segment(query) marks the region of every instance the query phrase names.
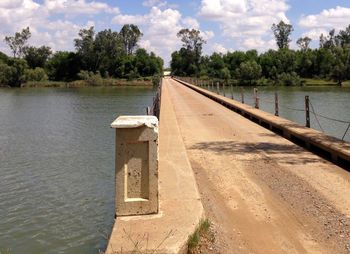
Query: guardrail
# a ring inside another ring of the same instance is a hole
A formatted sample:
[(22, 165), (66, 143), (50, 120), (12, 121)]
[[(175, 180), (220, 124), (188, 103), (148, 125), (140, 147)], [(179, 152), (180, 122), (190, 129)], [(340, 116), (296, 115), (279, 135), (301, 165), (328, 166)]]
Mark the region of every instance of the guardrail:
[(258, 108), (247, 105), (207, 90), (175, 77), (173, 79), (188, 87), (209, 98), (238, 113), (264, 127), (288, 139), (297, 144), (306, 148), (311, 151), (316, 153), (324, 158), (337, 164), (350, 171), (350, 144), (346, 142), (313, 129), (303, 126), (291, 121), (274, 115), (260, 110)]

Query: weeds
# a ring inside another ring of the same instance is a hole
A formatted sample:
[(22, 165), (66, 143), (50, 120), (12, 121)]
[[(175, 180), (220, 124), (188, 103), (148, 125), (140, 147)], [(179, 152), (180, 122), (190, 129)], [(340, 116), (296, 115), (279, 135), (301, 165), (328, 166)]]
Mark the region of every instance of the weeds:
[(197, 247), (199, 243), (202, 236), (207, 234), (211, 225), (210, 221), (207, 219), (203, 219), (201, 220), (200, 220), (199, 224), (196, 228), (194, 233), (193, 234), (189, 236), (187, 244), (188, 246), (188, 253), (192, 253), (192, 250)]

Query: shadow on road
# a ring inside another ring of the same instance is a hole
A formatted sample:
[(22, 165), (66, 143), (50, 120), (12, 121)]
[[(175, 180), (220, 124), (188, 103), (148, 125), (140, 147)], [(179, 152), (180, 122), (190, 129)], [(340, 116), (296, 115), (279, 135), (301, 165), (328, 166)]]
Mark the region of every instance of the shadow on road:
[(281, 162), (294, 165), (303, 165), (318, 162), (323, 163), (327, 163), (324, 160), (308, 152), (304, 149), (295, 145), (291, 144), (279, 144), (268, 142), (262, 142), (254, 143), (246, 142), (224, 141), (215, 141), (213, 142), (199, 142), (189, 148), (192, 150), (200, 150), (209, 152), (213, 152), (219, 154), (232, 154), (233, 156), (242, 155), (251, 155), (246, 157), (249, 160), (263, 159), (268, 160), (276, 160), (277, 162)]

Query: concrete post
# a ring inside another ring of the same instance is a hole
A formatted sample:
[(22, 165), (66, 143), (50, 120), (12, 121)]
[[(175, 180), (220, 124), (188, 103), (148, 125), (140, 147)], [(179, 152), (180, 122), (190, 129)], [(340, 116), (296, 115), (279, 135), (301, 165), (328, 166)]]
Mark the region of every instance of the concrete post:
[(116, 162), (115, 166), (116, 178), (116, 206), (115, 211), (117, 216), (139, 215), (146, 214), (158, 213), (158, 119), (154, 116), (119, 116), (110, 126), (116, 129)]

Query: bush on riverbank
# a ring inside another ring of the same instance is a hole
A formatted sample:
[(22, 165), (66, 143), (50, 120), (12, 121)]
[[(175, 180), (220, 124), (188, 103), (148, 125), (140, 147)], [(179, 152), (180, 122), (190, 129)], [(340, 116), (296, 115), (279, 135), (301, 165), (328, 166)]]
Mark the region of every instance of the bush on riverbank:
[(140, 78), (133, 80), (122, 79), (118, 79), (108, 78), (109, 79), (102, 78), (102, 79), (98, 81), (98, 83), (91, 85), (91, 83), (86, 81), (87, 80), (78, 80), (69, 82), (55, 81), (48, 81), (50, 80), (42, 81), (30, 81), (22, 84), (21, 87), (50, 87), (71, 88), (92, 87), (100, 87), (107, 86), (105, 87), (124, 86), (147, 86), (151, 87), (153, 84), (152, 80), (149, 76), (144, 78)]

